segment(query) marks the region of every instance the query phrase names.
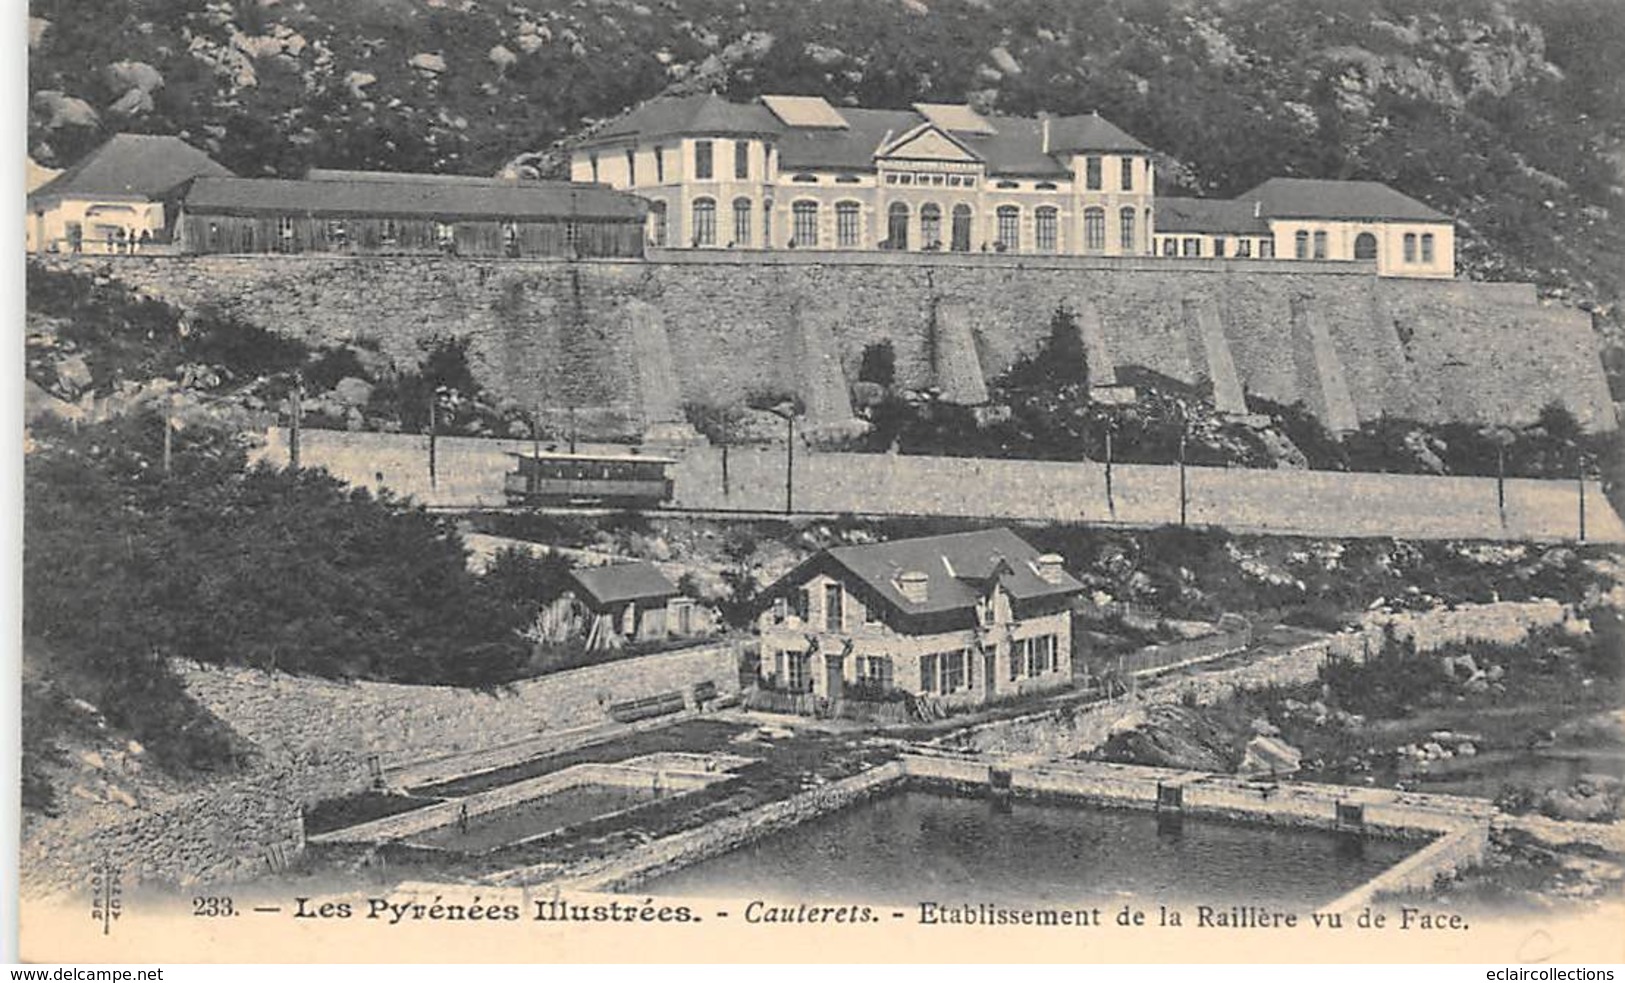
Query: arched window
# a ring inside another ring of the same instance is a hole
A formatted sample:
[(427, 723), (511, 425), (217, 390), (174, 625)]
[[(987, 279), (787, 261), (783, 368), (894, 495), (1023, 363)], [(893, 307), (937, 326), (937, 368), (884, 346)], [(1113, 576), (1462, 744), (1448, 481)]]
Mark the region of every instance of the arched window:
[(971, 244), (972, 212), (969, 206), (964, 204), (960, 204), (953, 207), (952, 216), (951, 250), (961, 252), (970, 252)]
[(651, 204), (650, 216), (653, 242), (656, 247), (663, 247), (667, 245), (668, 239), (667, 205), (662, 201), (656, 201)]
[(999, 206), (996, 212), (996, 247), (1001, 251), (1015, 251), (1019, 246), (1019, 234), (1020, 212), (1018, 207), (1013, 205)]
[(792, 206), (793, 224), (792, 232), (794, 245), (799, 248), (815, 248), (818, 244), (818, 215), (819, 207), (816, 201), (802, 200), (794, 202)]
[(699, 198), (693, 202), (692, 213), (691, 245), (698, 247), (714, 246), (716, 242), (716, 202), (710, 198)]
[(1430, 233), (1423, 233), (1421, 237), (1421, 263), (1430, 264), (1434, 262), (1434, 236)]
[(1100, 252), (1105, 250), (1105, 210), (1100, 207), (1090, 207), (1084, 211), (1084, 247), (1087, 252)]
[(854, 201), (843, 201), (836, 204), (837, 246), (844, 248), (857, 248), (860, 244), (860, 234), (861, 208), (859, 203)]
[(906, 250), (908, 246), (908, 240), (909, 208), (904, 202), (893, 202), (888, 209), (887, 237), (886, 248), (897, 250)]
[(1315, 231), (1313, 235), (1314, 253), (1314, 259), (1319, 260), (1326, 259), (1328, 255), (1327, 246), (1327, 233), (1324, 231)]
[(1136, 210), (1131, 207), (1120, 208), (1119, 221), (1120, 250), (1124, 253), (1132, 253), (1135, 247), (1136, 225)]
[(1035, 210), (1035, 246), (1039, 252), (1055, 252), (1058, 247), (1058, 210), (1051, 206), (1043, 206)]
[(1354, 245), (1354, 259), (1359, 260), (1376, 260), (1378, 248), (1376, 236), (1369, 232), (1362, 232), (1356, 238)]
[(733, 245), (740, 247), (747, 247), (751, 244), (753, 222), (752, 209), (752, 201), (748, 198), (740, 197), (733, 200)]
[(1294, 240), (1294, 258), (1300, 260), (1304, 260), (1309, 258), (1309, 233), (1305, 230), (1300, 230), (1295, 233)]
[(942, 236), (941, 208), (934, 203), (927, 203), (920, 208), (921, 247), (928, 250), (940, 248)]

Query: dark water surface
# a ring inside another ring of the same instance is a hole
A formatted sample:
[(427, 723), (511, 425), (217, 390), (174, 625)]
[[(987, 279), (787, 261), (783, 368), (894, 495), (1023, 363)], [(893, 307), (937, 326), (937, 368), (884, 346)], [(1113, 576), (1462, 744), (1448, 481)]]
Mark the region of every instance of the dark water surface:
[(1294, 905), (1305, 909), (1331, 901), (1419, 849), (1419, 843), (1353, 839), (1317, 830), (1277, 829), (1186, 819), (1177, 833), (1160, 827), (1153, 813), (1017, 801), (1005, 812), (990, 801), (909, 789), (827, 815), (729, 853), (645, 882), (637, 891), (657, 894), (906, 905), (923, 900), (1020, 904), (1126, 900)]

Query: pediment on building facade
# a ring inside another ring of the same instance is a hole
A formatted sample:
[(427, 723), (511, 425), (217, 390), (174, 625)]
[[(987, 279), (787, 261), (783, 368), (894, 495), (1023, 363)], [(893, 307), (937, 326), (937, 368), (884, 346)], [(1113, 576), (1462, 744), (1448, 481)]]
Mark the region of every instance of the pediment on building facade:
[(875, 155), (877, 160), (935, 161), (958, 163), (982, 163), (982, 158), (967, 146), (947, 132), (931, 124), (926, 123), (907, 131), (897, 138), (882, 143)]

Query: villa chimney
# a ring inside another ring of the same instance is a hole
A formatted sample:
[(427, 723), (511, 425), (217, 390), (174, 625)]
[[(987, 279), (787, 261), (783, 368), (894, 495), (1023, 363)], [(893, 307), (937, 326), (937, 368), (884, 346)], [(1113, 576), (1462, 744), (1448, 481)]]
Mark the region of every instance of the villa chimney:
[(1064, 574), (1064, 558), (1056, 553), (1046, 553), (1038, 557), (1035, 563), (1036, 571), (1041, 579), (1051, 584), (1059, 584)]
[(1253, 217), (1256, 219), (1261, 217), (1262, 204), (1260, 199), (1254, 201)]
[(908, 571), (899, 575), (896, 582), (898, 589), (910, 603), (921, 604), (927, 602), (929, 575), (920, 571)]
[(1040, 115), (1041, 131), (1041, 152), (1046, 155), (1050, 153), (1051, 135), (1051, 117), (1046, 113)]

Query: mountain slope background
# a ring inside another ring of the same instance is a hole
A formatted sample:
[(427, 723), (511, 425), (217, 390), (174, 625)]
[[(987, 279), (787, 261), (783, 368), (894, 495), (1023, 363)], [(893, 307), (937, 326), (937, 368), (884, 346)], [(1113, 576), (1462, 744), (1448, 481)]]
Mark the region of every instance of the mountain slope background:
[(1382, 180), (1458, 218), (1462, 271), (1471, 278), (1532, 280), (1549, 296), (1590, 310), (1602, 335), (1615, 400), (1625, 399), (1625, 221), (1625, 4), (1617, 0), (1275, 0), (819, 0), (127, 0), (111, 3), (34, 0), (30, 6), (30, 153), (41, 163), (62, 167), (116, 130), (173, 133), (194, 141), (240, 174), (296, 175), (309, 165), (488, 173), (515, 162), (553, 174), (570, 139), (660, 93), (712, 89), (737, 100), (768, 92), (819, 94), (838, 104), (903, 107), (914, 101), (962, 101), (1006, 113), (1099, 111), (1164, 153), (1160, 192), (1233, 195), (1274, 174)]

